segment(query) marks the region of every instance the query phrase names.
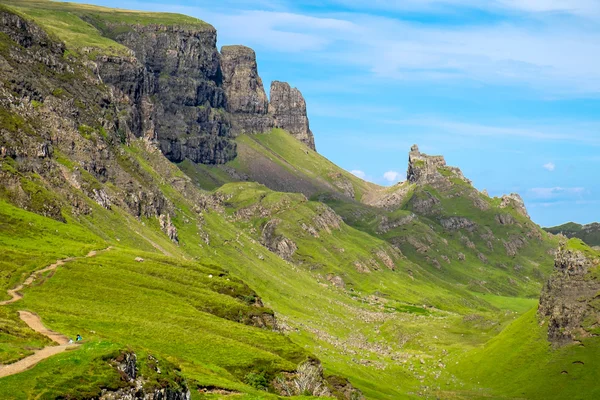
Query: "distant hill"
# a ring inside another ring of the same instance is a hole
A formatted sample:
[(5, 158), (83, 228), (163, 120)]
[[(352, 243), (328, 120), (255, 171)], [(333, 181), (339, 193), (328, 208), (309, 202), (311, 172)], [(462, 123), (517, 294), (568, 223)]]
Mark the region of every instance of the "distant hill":
[(593, 223), (585, 225), (571, 222), (554, 227), (544, 228), (547, 232), (554, 234), (562, 234), (569, 238), (579, 238), (591, 246), (600, 246), (600, 223)]

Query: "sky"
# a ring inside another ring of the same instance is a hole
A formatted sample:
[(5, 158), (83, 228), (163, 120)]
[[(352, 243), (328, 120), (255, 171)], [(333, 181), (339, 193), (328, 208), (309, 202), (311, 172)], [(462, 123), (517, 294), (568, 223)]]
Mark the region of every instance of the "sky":
[(533, 220), (544, 227), (571, 221), (586, 223), (600, 220), (600, 52), (600, 0), (328, 0), (224, 0), (220, 1), (164, 0), (141, 1), (89, 0), (83, 2), (122, 8), (183, 13), (200, 18), (218, 28), (218, 45), (244, 44), (256, 50), (260, 74), (267, 90), (272, 80), (286, 81), (301, 90), (307, 102), (309, 117), (318, 152), (359, 177), (387, 186), (405, 180), (409, 147), (417, 143), (423, 153), (444, 155), (449, 165), (460, 167), (479, 190), (487, 189), (492, 197), (516, 191), (523, 197)]

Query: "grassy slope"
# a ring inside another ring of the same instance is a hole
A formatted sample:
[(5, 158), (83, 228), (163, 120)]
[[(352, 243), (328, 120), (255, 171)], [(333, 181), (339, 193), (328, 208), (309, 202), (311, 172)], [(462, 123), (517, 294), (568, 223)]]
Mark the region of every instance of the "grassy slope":
[(353, 187), (357, 201), (366, 193), (375, 190), (379, 190), (379, 186), (365, 181), (340, 168), (293, 137), (281, 129), (275, 129), (268, 133), (249, 135), (241, 135), (236, 139), (238, 152), (238, 157), (224, 166), (198, 166), (186, 165), (182, 167), (201, 187), (212, 189), (221, 184), (237, 180), (226, 174), (224, 170), (230, 168), (256, 181), (276, 190), (294, 192), (301, 192), (310, 197), (315, 197), (322, 193), (332, 192), (337, 193), (344, 193), (343, 189), (335, 185), (342, 183)]
[[(180, 167), (201, 187), (212, 189), (233, 179), (224, 172), (223, 168), (230, 168), (275, 190), (302, 192), (312, 199), (324, 201), (336, 210), (348, 224), (371, 235), (393, 243), (412, 261), (426, 268), (428, 272), (442, 280), (475, 292), (497, 295), (536, 298), (545, 279), (549, 275), (552, 264), (552, 256), (548, 253), (558, 242), (511, 208), (499, 209), (500, 200), (481, 195), (469, 185), (457, 180), (448, 192), (439, 192), (429, 186), (412, 188), (404, 203), (393, 212), (369, 206), (338, 195), (341, 189), (334, 184), (344, 178), (353, 185), (357, 200), (392, 192), (398, 188), (383, 188), (366, 182), (336, 166), (283, 131), (277, 129), (265, 134), (243, 135), (237, 138), (239, 156), (225, 167), (184, 165)], [(481, 227), (479, 232), (471, 233), (464, 230), (449, 233), (440, 224), (437, 217), (420, 216), (407, 225), (403, 225), (386, 232), (381, 232), (379, 228), (383, 218), (393, 221), (412, 215), (409, 203), (410, 198), (422, 196), (426, 191), (443, 201), (439, 206), (440, 216), (458, 216), (467, 217)], [(529, 239), (529, 245), (520, 250), (518, 256), (508, 256), (502, 240), (509, 240), (514, 236), (526, 237), (532, 230), (543, 236), (543, 240)], [(491, 250), (481, 235), (486, 226), (491, 229), (496, 237)], [(509, 225), (498, 224), (495, 219), (497, 215), (510, 213), (517, 223)], [(425, 244), (433, 250), (426, 253), (419, 252), (408, 240), (412, 237)], [(489, 210), (478, 210), (468, 195), (478, 196), (490, 206)], [(467, 248), (461, 238), (467, 238), (475, 245), (474, 249)], [(466, 254), (466, 261), (458, 261), (458, 253)], [(479, 260), (479, 253), (491, 260), (487, 263)], [(442, 268), (435, 267), (430, 259), (437, 259)], [(449, 263), (443, 260), (442, 255), (448, 257)]]
[[(269, 397), (244, 384), (244, 374), (256, 366), (265, 366), (269, 373), (292, 368), (308, 351), (321, 358), (328, 372), (348, 376), (369, 398), (396, 399), (439, 390), (440, 364), (488, 341), (519, 313), (531, 306), (531, 299), (473, 293), (426, 266), (413, 264), (412, 257), (395, 259), (396, 272), (383, 267), (368, 274), (359, 274), (352, 261), (373, 259), (373, 252), (390, 246), (373, 232), (380, 212), (350, 201), (332, 205), (351, 222), (351, 213), (373, 213), (375, 220), (356, 217), (354, 227), (342, 224), (341, 229), (314, 239), (299, 228), (299, 223), (313, 221), (321, 206), (298, 196), (273, 192), (252, 184), (230, 184), (219, 190), (230, 197), (223, 210), (194, 212), (194, 204), (170, 184), (186, 177), (159, 155), (147, 152), (140, 141), (123, 148), (129, 166), (151, 177), (178, 210), (172, 218), (179, 231), (180, 246), (173, 245), (161, 231), (155, 218), (134, 219), (116, 207), (109, 212), (90, 202), (92, 215), (67, 219), (67, 225), (2, 205), (2, 218), (8, 221), (16, 215), (19, 222), (4, 223), (13, 230), (0, 232), (2, 250), (29, 252), (33, 247), (41, 250), (37, 261), (24, 265), (17, 254), (3, 267), (15, 272), (1, 276), (5, 288), (58, 257), (85, 254), (89, 248), (112, 245), (117, 248), (96, 258), (76, 261), (62, 267), (41, 285), (25, 290), (25, 300), (5, 309), (6, 326), (13, 325), (23, 329), (13, 310), (25, 307), (38, 313), (50, 327), (70, 335), (82, 331), (89, 342), (81, 350), (51, 358), (27, 373), (1, 380), (0, 393), (22, 393), (22, 398), (47, 389), (49, 394), (71, 389), (107, 353), (129, 345), (141, 353), (152, 352), (181, 365), (185, 376), (199, 384), (230, 388), (257, 397)], [(335, 184), (350, 182), (358, 198), (377, 188), (342, 170), (278, 129), (268, 134), (238, 137), (240, 157), (227, 166), (252, 174), (250, 160), (258, 156), (278, 177), (277, 185), (294, 180), (318, 200), (322, 192), (343, 191)], [(211, 282), (224, 283), (222, 278), (207, 278), (207, 272), (221, 269), (244, 280), (277, 314), (293, 344), (279, 334), (253, 328), (232, 321), (236, 315), (250, 312), (241, 299), (223, 295)], [(236, 210), (258, 204), (270, 210), (285, 201), (288, 205), (275, 213), (282, 221), (278, 231), (294, 240), (299, 247), (291, 264), (265, 249), (258, 241), (264, 218), (235, 219)], [(29, 348), (43, 345), (43, 339), (24, 331), (8, 333), (13, 358), (25, 355)], [(215, 187), (230, 180), (221, 170), (188, 165), (199, 177)], [(51, 31), (54, 20), (87, 12), (83, 8), (40, 15), (38, 22)], [(75, 51), (98, 33), (88, 31), (74, 39), (59, 31)], [(348, 284), (346, 291), (332, 286), (324, 277), (329, 273), (341, 275)], [(105, 370), (95, 370), (96, 384), (111, 384), (114, 378)], [(31, 16), (50, 3), (17, 2), (27, 7)], [(66, 246), (58, 250), (52, 237), (57, 229)], [(57, 374), (64, 378), (49, 386), (48, 377)], [(427, 223), (418, 224), (413, 232), (430, 229)], [(138, 254), (149, 260), (141, 264), (132, 261)], [(138, 14), (117, 14), (134, 22)], [(83, 239), (80, 248), (71, 240), (80, 234)], [(159, 256), (156, 246), (170, 253), (170, 257)], [(153, 14), (145, 23), (166, 17)], [(68, 167), (70, 160), (60, 160), (58, 152), (56, 161)], [(40, 234), (36, 237), (27, 236), (32, 229)], [(43, 188), (44, 182), (36, 182), (36, 190)], [(89, 177), (93, 184), (110, 188)], [(58, 8), (80, 6), (57, 4)], [(400, 209), (395, 216), (409, 213)], [(147, 331), (135, 330), (142, 325)]]
[(108, 8), (89, 5), (41, 0), (2, 0), (0, 4), (4, 4), (44, 28), (47, 32), (65, 43), (68, 50), (75, 52), (87, 52), (95, 50), (100, 50), (102, 54), (129, 55), (130, 51), (124, 46), (115, 42), (109, 38), (103, 36), (97, 29), (81, 18), (92, 18), (105, 24), (128, 24), (145, 25), (154, 24), (171, 25), (175, 24), (193, 29), (212, 29), (211, 25), (195, 18), (179, 14), (143, 12)]

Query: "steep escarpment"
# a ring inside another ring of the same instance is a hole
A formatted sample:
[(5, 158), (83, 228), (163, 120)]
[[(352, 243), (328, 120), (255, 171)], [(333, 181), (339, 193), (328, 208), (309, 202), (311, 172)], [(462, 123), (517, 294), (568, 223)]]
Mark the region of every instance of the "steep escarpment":
[(133, 104), (133, 113), (129, 124), (133, 134), (157, 141), (161, 150), (171, 161), (180, 162), (187, 158), (196, 163), (223, 163), (235, 157), (235, 144), (232, 139), (229, 117), (226, 112), (227, 101), (222, 84), (222, 76), (219, 53), (216, 48), (216, 31), (211, 25), (202, 25), (195, 27), (156, 25), (135, 25), (120, 23), (111, 23), (92, 18), (87, 18), (92, 24), (96, 24), (103, 33), (132, 50), (133, 58), (98, 56), (97, 61), (99, 75), (104, 82), (118, 89), (125, 100)]
[(245, 46), (223, 46), (221, 50), (221, 64), (223, 76), (223, 85), (227, 99), (227, 111), (232, 114), (232, 122), (234, 131), (239, 134), (246, 133), (268, 132), (274, 125), (273, 120), (268, 114), (269, 103), (260, 77), (258, 73), (255, 51)]
[(204, 164), (222, 164), (236, 157), (235, 135), (266, 132), (276, 126), (284, 129), (314, 149), (314, 138), (309, 128), (305, 102), (300, 92), (281, 82), (274, 82), (271, 89), (271, 100), (269, 104), (257, 69), (256, 56), (253, 50), (243, 46), (224, 46), (219, 54), (216, 47), (216, 30), (208, 24), (193, 27), (172, 25), (137, 25), (107, 22), (88, 16), (85, 19), (96, 25), (106, 36), (131, 49), (133, 57), (97, 57), (98, 72), (103, 81), (119, 89), (134, 105), (134, 113), (129, 125), (135, 134), (158, 142), (161, 150), (171, 161), (180, 162), (185, 159)]
[(600, 263), (599, 255), (590, 249), (586, 249), (577, 239), (572, 239), (569, 243), (565, 243), (556, 255), (554, 272), (542, 291), (538, 313), (541, 318), (548, 323), (548, 339), (554, 344), (559, 346), (569, 344), (582, 339), (600, 335), (600, 278), (598, 267)]
[(310, 148), (315, 150), (314, 137), (309, 127), (309, 122), (307, 116), (306, 103), (302, 95), (298, 89), (290, 87), (288, 83), (276, 81), (271, 83), (269, 111), (274, 119), (275, 126), (287, 131)]

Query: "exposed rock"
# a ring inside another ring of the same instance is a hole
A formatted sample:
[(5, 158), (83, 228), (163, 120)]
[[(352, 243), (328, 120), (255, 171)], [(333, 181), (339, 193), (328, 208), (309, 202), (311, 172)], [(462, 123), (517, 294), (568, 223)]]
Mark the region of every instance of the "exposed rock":
[(281, 223), (281, 220), (275, 218), (266, 223), (262, 230), (261, 237), (261, 241), (268, 249), (284, 259), (290, 260), (297, 249), (296, 244), (292, 241), (284, 236), (276, 232), (277, 225)]
[(232, 127), (235, 133), (258, 133), (267, 131), (273, 127), (274, 123), (273, 118), (268, 115), (268, 102), (261, 78), (258, 74), (255, 51), (245, 46), (223, 46), (221, 50), (221, 65), (223, 76), (223, 86), (227, 100), (227, 109), (232, 115)]
[(93, 189), (92, 192), (93, 193), (92, 197), (94, 201), (104, 208), (108, 210), (112, 209), (111, 208), (111, 203), (110, 199), (104, 189)]
[[(136, 399), (143, 400), (190, 400), (191, 394), (184, 379), (179, 376), (172, 377), (176, 379), (163, 380), (161, 385), (155, 384), (149, 384), (149, 380), (146, 377), (139, 375), (138, 371), (136, 354), (132, 352), (125, 352), (115, 359), (111, 360), (111, 364), (121, 373), (121, 377), (125, 384), (123, 388), (114, 391), (103, 389), (99, 400), (132, 400)], [(160, 374), (161, 372), (156, 358), (149, 356), (149, 364), (154, 366), (155, 371)]]
[(345, 283), (343, 279), (339, 276), (335, 276), (332, 274), (328, 274), (327, 276), (327, 280), (333, 285), (339, 288), (345, 288)]
[(434, 214), (437, 206), (442, 202), (438, 199), (428, 191), (424, 191), (421, 196), (413, 196), (409, 203), (410, 208), (417, 214), (428, 215)]
[(341, 217), (337, 213), (329, 207), (325, 205), (321, 205), (317, 212), (318, 212), (318, 215), (314, 217), (313, 222), (316, 227), (321, 231), (324, 231), (330, 234), (334, 230), (339, 230), (343, 221)]
[(449, 231), (454, 231), (464, 229), (471, 232), (476, 229), (477, 225), (472, 221), (467, 218), (461, 217), (450, 217), (450, 218), (439, 220), (443, 228)]
[(529, 218), (529, 216), (523, 200), (519, 194), (515, 193), (510, 193), (512, 194), (502, 196), (501, 201), (500, 208), (506, 208), (510, 206), (516, 210), (520, 214), (525, 217)]
[(548, 339), (555, 345), (560, 346), (565, 345), (586, 337), (597, 336), (600, 328), (600, 302), (597, 297), (600, 292), (600, 281), (590, 277), (590, 272), (598, 269), (599, 260), (578, 251), (561, 248), (556, 256), (554, 273), (543, 288), (538, 311), (539, 316), (548, 322)]
[(465, 261), (466, 257), (465, 257), (464, 253), (458, 253), (457, 257), (459, 261)]
[(383, 216), (379, 224), (378, 229), (378, 233), (386, 233), (393, 229), (397, 228), (397, 227), (409, 224), (417, 218), (416, 215), (411, 213), (411, 214), (392, 220), (389, 220), (387, 216)]
[(177, 229), (172, 222), (169, 214), (166, 215), (162, 214), (159, 217), (159, 223), (161, 228), (173, 242), (178, 243), (178, 233)]
[(314, 137), (309, 127), (305, 101), (299, 90), (295, 88), (291, 88), (289, 84), (284, 82), (273, 81), (270, 90), (270, 94), (269, 113), (273, 116), (275, 127), (283, 129), (287, 131), (314, 151), (315, 149)]
[(138, 262), (144, 262), (144, 259), (141, 257), (135, 257), (135, 261)]
[(515, 223), (516, 222), (514, 218), (511, 214), (505, 213), (501, 214), (497, 214), (495, 218), (498, 223), (502, 225), (511, 225)]
[(380, 249), (375, 252), (375, 254), (379, 259), (387, 268), (391, 270), (395, 270), (396, 268), (394, 261), (392, 258), (385, 250)]
[(409, 162), (407, 176), (407, 180), (412, 183), (423, 185), (430, 184), (439, 187), (447, 187), (449, 182), (445, 175), (450, 175), (470, 184), (471, 182), (464, 177), (460, 169), (447, 166), (443, 156), (431, 156), (421, 153), (417, 145), (413, 145), (409, 154)]
[[(236, 156), (236, 147), (230, 133), (230, 122), (225, 112), (226, 102), (225, 92), (221, 86), (221, 71), (219, 54), (216, 48), (216, 30), (208, 24), (189, 27), (154, 25), (129, 25), (116, 23), (98, 25), (98, 29), (132, 50), (133, 57), (100, 57), (97, 61), (98, 72), (104, 83), (111, 85), (120, 90), (126, 100), (134, 104), (133, 114), (128, 124), (131, 131), (137, 137), (148, 136), (157, 140), (161, 150), (171, 161), (180, 162), (186, 158), (199, 163), (216, 164), (225, 163)], [(91, 18), (87, 22), (98, 24), (95, 19)]]
[(519, 250), (523, 247), (527, 245), (527, 243), (526, 239), (518, 236), (514, 235), (510, 237), (508, 241), (503, 240), (503, 242), (507, 255), (513, 257), (517, 255)]

